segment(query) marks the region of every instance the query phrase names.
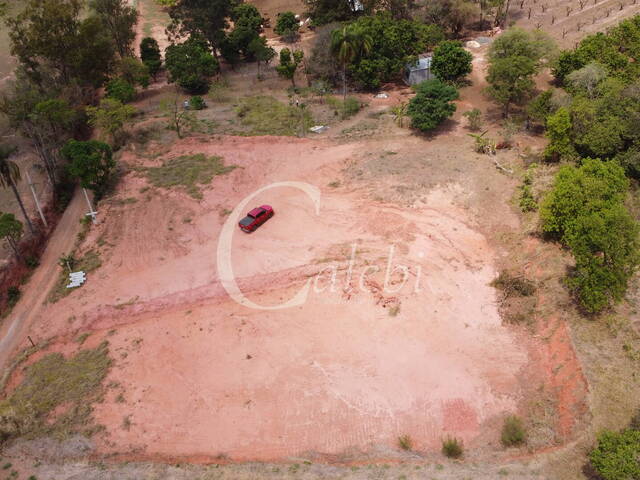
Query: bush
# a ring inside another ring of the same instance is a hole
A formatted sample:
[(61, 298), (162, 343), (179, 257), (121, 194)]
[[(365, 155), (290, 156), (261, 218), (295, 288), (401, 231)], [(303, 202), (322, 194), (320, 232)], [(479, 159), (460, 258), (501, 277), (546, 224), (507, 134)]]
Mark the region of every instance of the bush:
[(123, 79), (119, 78), (111, 79), (106, 86), (106, 96), (110, 98), (114, 98), (122, 103), (126, 103), (130, 102), (134, 100), (136, 95), (136, 91), (133, 85)]
[(410, 100), (407, 113), (411, 119), (413, 127), (423, 131), (428, 131), (434, 129), (446, 119), (452, 116), (456, 109), (456, 106), (451, 101), (458, 98), (458, 91), (453, 87), (445, 84), (437, 79), (424, 81), (416, 86), (417, 95)]
[(297, 36), (299, 28), (299, 23), (296, 18), (294, 13), (290, 11), (286, 11), (278, 14), (275, 29), (274, 27), (274, 32), (279, 35), (283, 37), (289, 37), (289, 38)]
[(457, 82), (467, 75), (472, 72), (472, 55), (463, 48), (461, 43), (457, 41), (444, 41), (437, 46), (432, 56), (431, 71), (435, 74), (437, 78), (444, 82)]
[(604, 480), (635, 480), (640, 478), (640, 431), (628, 429), (619, 433), (607, 431), (602, 432), (598, 437), (598, 445), (589, 453), (589, 459), (592, 466)]
[(219, 66), (218, 62), (211, 53), (206, 41), (200, 38), (191, 36), (188, 40), (181, 44), (172, 44), (166, 50), (166, 56), (165, 61), (166, 67), (170, 74), (170, 78), (171, 82), (175, 82), (181, 87), (191, 94), (199, 94), (206, 93), (209, 89), (211, 82), (210, 77), (219, 72)]
[(537, 202), (533, 194), (532, 186), (533, 180), (533, 172), (536, 167), (535, 163), (529, 166), (524, 176), (523, 183), (520, 188), (521, 192), (519, 202), (520, 209), (524, 212), (528, 212), (537, 210), (538, 206)]
[(200, 96), (193, 96), (189, 101), (189, 107), (194, 110), (201, 110), (205, 108), (206, 106), (204, 99)]
[(582, 308), (589, 313), (597, 313), (623, 298), (629, 281), (640, 262), (639, 228), (624, 205), (629, 183), (622, 168), (616, 162), (603, 162), (597, 159), (584, 159), (581, 167), (563, 166), (556, 176), (553, 188), (546, 196), (541, 207), (542, 230), (569, 247), (575, 259), (575, 269), (568, 281), (569, 286), (573, 289)]
[(503, 291), (506, 297), (514, 295), (525, 296), (530, 296), (534, 294), (536, 289), (535, 284), (531, 281), (521, 276), (516, 276), (506, 271), (502, 271), (491, 283), (492, 286)]
[(12, 286), (7, 289), (7, 301), (9, 306), (12, 307), (19, 301), (21, 294), (19, 287), (15, 286)]
[(504, 422), (501, 435), (501, 443), (506, 447), (518, 446), (524, 444), (526, 439), (526, 433), (521, 419), (516, 416), (508, 416)]
[(477, 131), (481, 129), (482, 125), (482, 113), (479, 109), (475, 108), (465, 112), (464, 111), (463, 116), (467, 118), (469, 129), (473, 131)]
[(358, 113), (362, 107), (360, 100), (354, 97), (348, 97), (343, 101), (340, 100), (334, 97), (327, 97), (326, 101), (334, 108), (335, 114), (340, 116), (341, 119), (347, 119), (354, 115)]
[(140, 46), (140, 54), (141, 60), (147, 67), (150, 75), (155, 76), (160, 70), (162, 63), (160, 48), (157, 41), (152, 37), (146, 37), (142, 39)]
[(463, 453), (463, 447), (461, 441), (454, 437), (450, 437), (442, 441), (442, 453), (447, 457), (456, 459), (461, 457)]
[(403, 450), (408, 451), (412, 450), (413, 444), (412, 438), (408, 435), (403, 435), (399, 437), (398, 438), (398, 443), (399, 447)]

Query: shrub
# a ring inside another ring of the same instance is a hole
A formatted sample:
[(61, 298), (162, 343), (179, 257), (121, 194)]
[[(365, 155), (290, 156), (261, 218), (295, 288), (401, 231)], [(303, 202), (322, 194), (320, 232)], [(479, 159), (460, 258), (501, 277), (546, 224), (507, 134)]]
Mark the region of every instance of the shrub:
[(536, 167), (535, 163), (529, 166), (524, 176), (523, 183), (520, 188), (521, 192), (519, 202), (520, 209), (524, 212), (534, 211), (537, 210), (538, 206), (537, 202), (533, 194), (532, 188), (533, 178), (533, 172)]
[(197, 110), (201, 110), (205, 108), (206, 106), (204, 99), (200, 96), (193, 96), (189, 101), (189, 105), (191, 109)]
[(456, 107), (451, 101), (458, 98), (458, 92), (454, 87), (444, 84), (439, 80), (435, 79), (425, 81), (417, 85), (416, 90), (416, 96), (411, 99), (409, 105), (407, 112), (412, 121), (412, 126), (422, 131), (428, 131), (434, 129), (455, 112)]
[(536, 289), (535, 284), (531, 281), (521, 276), (516, 276), (506, 271), (502, 271), (491, 283), (492, 286), (503, 291), (507, 297), (513, 295), (526, 296), (530, 296), (534, 294)]
[(165, 61), (166, 67), (170, 74), (170, 80), (177, 83), (181, 87), (190, 93), (195, 94), (199, 94), (206, 93), (209, 89), (211, 82), (209, 78), (219, 71), (219, 65), (217, 60), (211, 55), (210, 50), (207, 44), (203, 39), (196, 37), (191, 37), (182, 44), (174, 44), (169, 46), (166, 50), (166, 56)]
[(15, 306), (15, 304), (19, 301), (21, 294), (19, 287), (15, 286), (12, 286), (7, 289), (7, 297), (8, 305), (11, 307)]
[(463, 447), (461, 441), (454, 437), (450, 437), (442, 441), (442, 453), (447, 457), (456, 459), (461, 457), (463, 453)]
[(327, 97), (326, 101), (334, 108), (335, 114), (340, 116), (341, 119), (347, 119), (359, 112), (362, 107), (361, 103), (358, 98), (352, 97), (348, 97), (343, 101), (340, 100), (334, 97)]
[(600, 476), (605, 480), (634, 480), (640, 478), (640, 431), (628, 429), (619, 433), (607, 431), (602, 432), (598, 437), (598, 442), (597, 447), (592, 450), (589, 455), (590, 463)]
[(277, 17), (276, 25), (274, 29), (275, 33), (283, 37), (294, 37), (297, 35), (299, 28), (299, 23), (295, 16), (294, 12), (288, 11), (284, 11), (286, 12), (279, 13)]
[(584, 159), (581, 167), (563, 166), (556, 176), (553, 188), (546, 196), (541, 207), (542, 230), (569, 247), (575, 259), (575, 270), (568, 280), (568, 285), (573, 289), (580, 304), (588, 313), (597, 313), (623, 298), (629, 281), (640, 262), (639, 228), (637, 224), (626, 209), (624, 204), (629, 183), (622, 168), (616, 162), (603, 162), (597, 159)]
[(412, 438), (408, 435), (403, 435), (399, 437), (398, 438), (398, 443), (399, 447), (403, 450), (408, 451), (412, 450), (413, 444)]
[(477, 131), (481, 129), (482, 125), (482, 113), (479, 109), (475, 108), (465, 112), (464, 111), (463, 116), (467, 118), (469, 129), (473, 131)]
[(501, 435), (501, 443), (506, 447), (518, 446), (524, 444), (526, 437), (526, 433), (521, 419), (516, 416), (508, 416), (504, 422)]
[(152, 37), (146, 37), (142, 39), (140, 46), (140, 56), (142, 61), (147, 67), (150, 75), (155, 76), (161, 68), (162, 62), (160, 49), (157, 41)]
[(127, 103), (133, 101), (136, 95), (135, 87), (128, 82), (120, 78), (116, 78), (109, 81), (106, 86), (106, 96), (110, 98), (116, 99), (122, 103)]
[(431, 71), (435, 74), (437, 78), (445, 82), (457, 82), (467, 75), (472, 72), (472, 55), (464, 49), (459, 41), (444, 41), (439, 44), (434, 51), (432, 58)]

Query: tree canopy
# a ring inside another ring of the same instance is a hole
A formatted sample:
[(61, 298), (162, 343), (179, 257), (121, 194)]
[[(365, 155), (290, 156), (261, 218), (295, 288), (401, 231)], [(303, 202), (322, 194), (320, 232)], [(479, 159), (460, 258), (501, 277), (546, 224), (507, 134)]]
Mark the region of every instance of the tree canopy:
[(166, 50), (165, 57), (165, 63), (166, 67), (169, 72), (171, 81), (176, 83), (191, 94), (197, 94), (206, 93), (210, 86), (210, 77), (216, 74), (219, 70), (219, 63), (211, 54), (204, 39), (197, 37), (191, 37), (183, 43), (170, 45)]
[(431, 71), (441, 80), (445, 82), (456, 82), (462, 79), (472, 71), (472, 55), (462, 47), (461, 43), (457, 41), (443, 41), (435, 49), (433, 53), (431, 65)]
[(82, 141), (71, 140), (62, 148), (62, 153), (69, 162), (66, 167), (69, 174), (79, 180), (82, 187), (93, 190), (98, 197), (103, 193), (114, 170), (115, 166), (115, 162), (112, 157), (112, 149), (108, 144), (96, 140)]
[(410, 100), (407, 113), (411, 120), (412, 127), (424, 131), (429, 131), (434, 129), (455, 112), (456, 108), (452, 101), (458, 98), (458, 93), (455, 87), (446, 84), (436, 79), (422, 82), (416, 86), (416, 95)]

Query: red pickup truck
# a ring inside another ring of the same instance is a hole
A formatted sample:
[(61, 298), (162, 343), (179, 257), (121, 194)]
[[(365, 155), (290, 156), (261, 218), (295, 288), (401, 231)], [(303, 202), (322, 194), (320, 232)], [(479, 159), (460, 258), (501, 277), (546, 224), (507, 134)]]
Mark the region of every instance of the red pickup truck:
[(274, 215), (274, 211), (272, 207), (268, 205), (263, 205), (253, 209), (239, 222), (240, 229), (247, 233), (253, 232), (257, 228), (264, 223)]

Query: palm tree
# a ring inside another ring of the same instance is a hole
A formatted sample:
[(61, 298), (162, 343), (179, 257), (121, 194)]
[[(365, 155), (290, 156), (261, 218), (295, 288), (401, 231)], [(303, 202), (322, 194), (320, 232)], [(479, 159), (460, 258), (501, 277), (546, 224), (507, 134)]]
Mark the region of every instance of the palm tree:
[(33, 225), (27, 213), (17, 188), (16, 184), (21, 178), (19, 166), (8, 158), (16, 151), (16, 147), (5, 145), (0, 145), (0, 186), (4, 188), (10, 187), (12, 190), (16, 198), (31, 233), (34, 234), (35, 232)]
[(343, 100), (346, 99), (347, 88), (346, 79), (346, 71), (347, 65), (370, 51), (373, 43), (371, 36), (352, 26), (345, 26), (340, 29), (334, 30), (331, 35), (331, 52), (342, 66), (343, 92)]

